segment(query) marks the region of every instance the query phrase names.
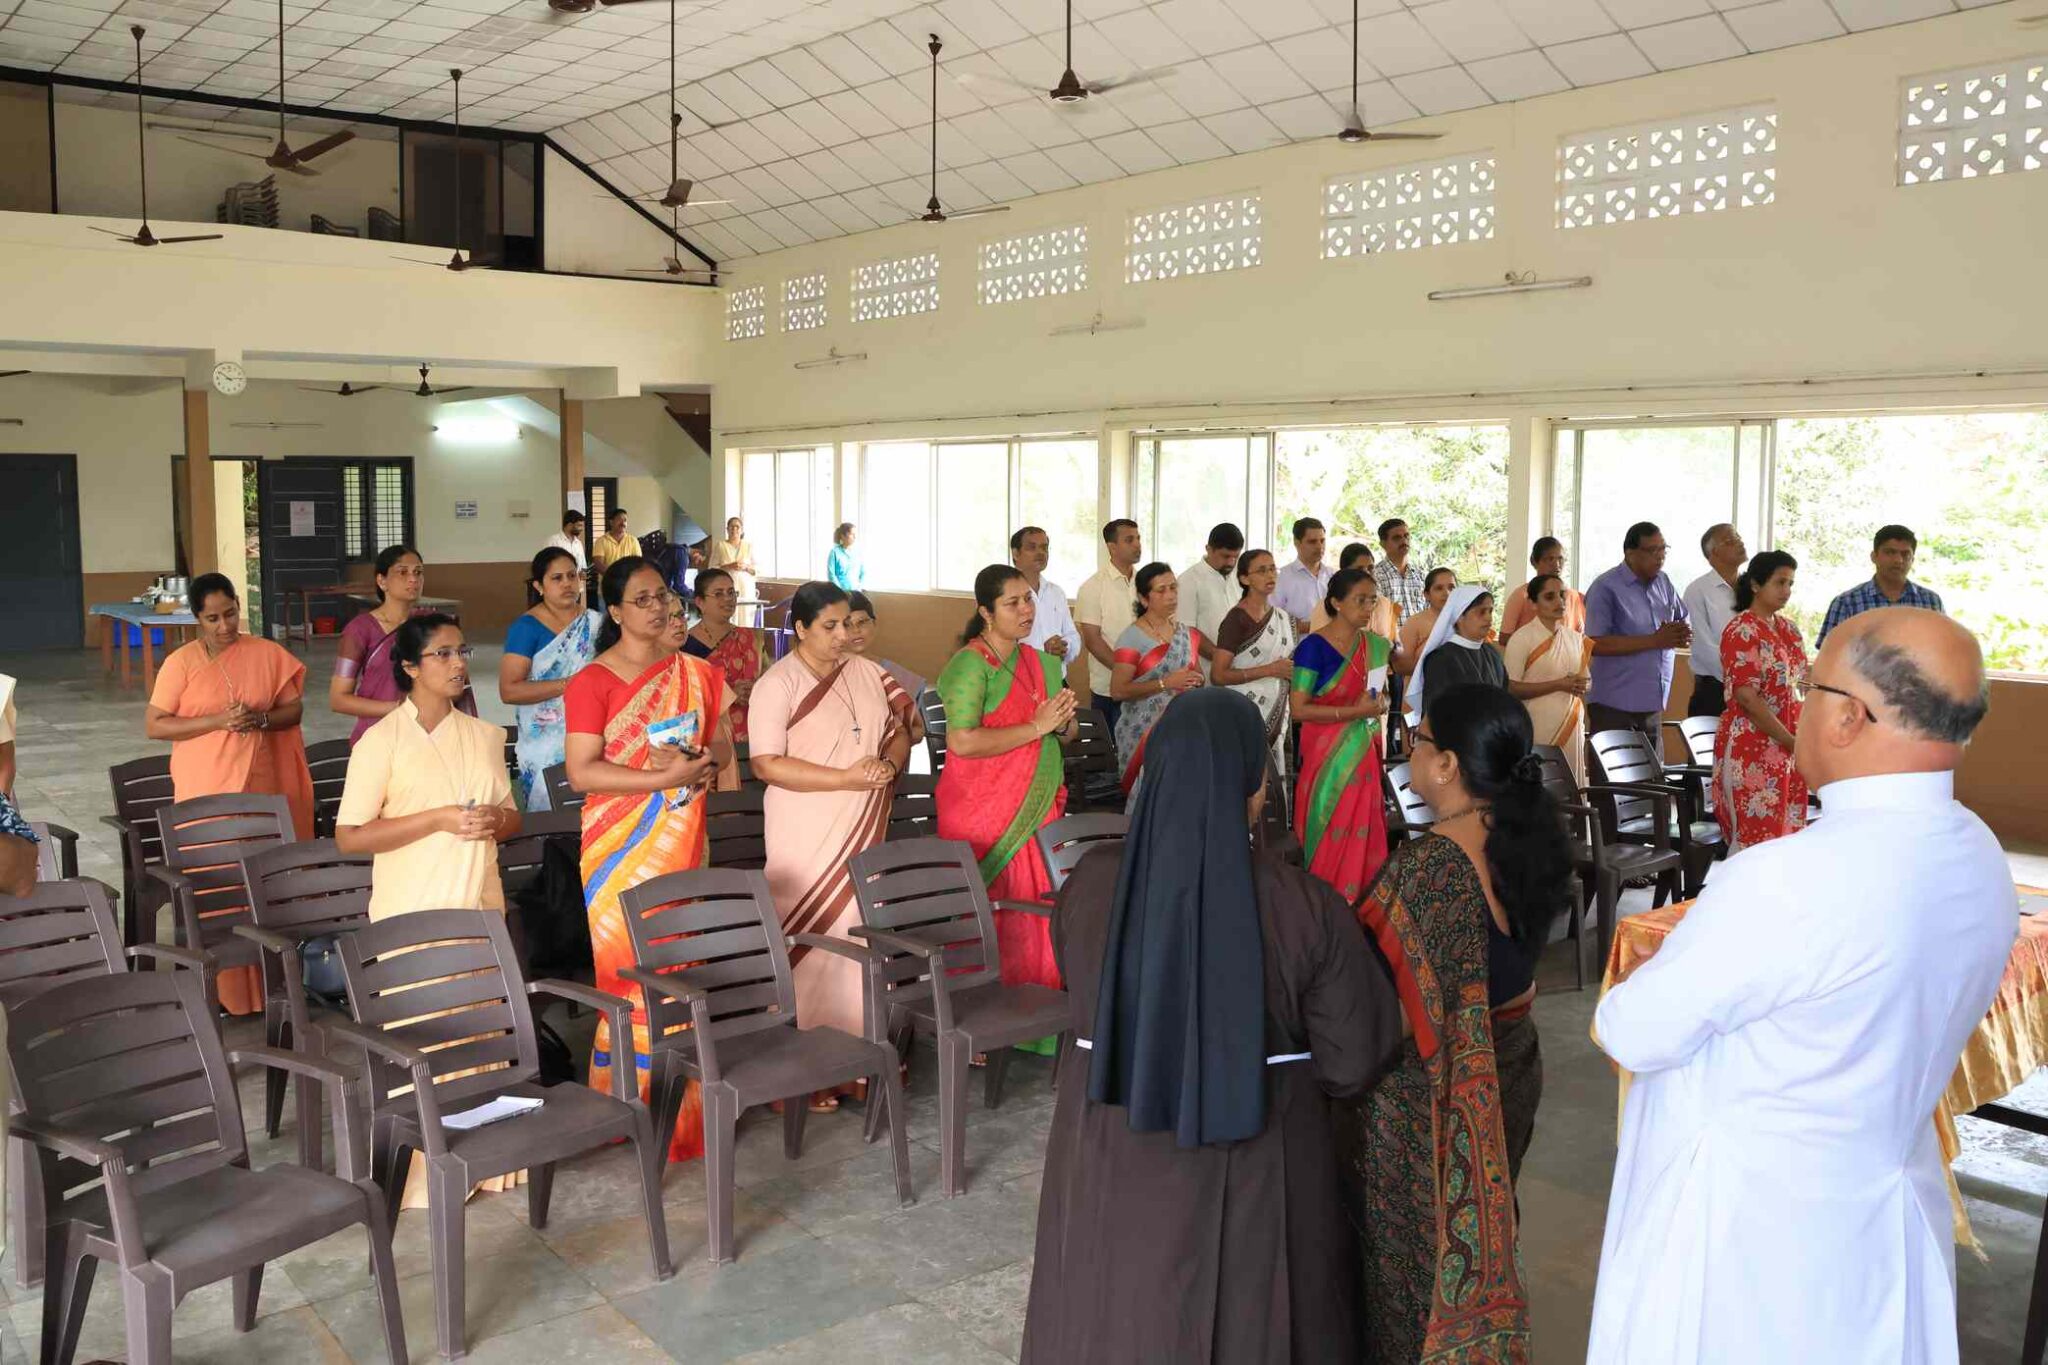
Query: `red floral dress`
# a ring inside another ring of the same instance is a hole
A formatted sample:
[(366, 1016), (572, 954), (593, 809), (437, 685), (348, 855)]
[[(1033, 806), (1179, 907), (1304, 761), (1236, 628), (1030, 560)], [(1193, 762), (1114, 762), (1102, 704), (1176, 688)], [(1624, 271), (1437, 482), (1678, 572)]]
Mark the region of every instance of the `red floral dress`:
[(1737, 688), (1749, 686), (1789, 730), (1796, 732), (1802, 707), (1795, 688), (1809, 664), (1797, 627), (1783, 613), (1768, 621), (1745, 610), (1727, 624), (1720, 644), (1728, 699), (1715, 746), (1717, 818), (1732, 847), (1745, 847), (1799, 831), (1807, 821), (1808, 792), (1789, 752), (1768, 736), (1734, 701)]

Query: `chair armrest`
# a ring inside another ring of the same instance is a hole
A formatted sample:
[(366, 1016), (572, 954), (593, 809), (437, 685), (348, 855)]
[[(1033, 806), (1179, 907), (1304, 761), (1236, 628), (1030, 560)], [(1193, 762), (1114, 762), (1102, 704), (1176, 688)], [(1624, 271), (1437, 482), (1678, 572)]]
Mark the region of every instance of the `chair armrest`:
[(993, 909), (1025, 913), (1050, 920), (1054, 906), (1049, 902), (1014, 900), (999, 900), (993, 903)]
[(136, 826), (131, 822), (117, 815), (103, 815), (99, 817), (101, 823), (125, 834), (132, 834), (136, 832)]
[[(133, 1269), (149, 1258), (141, 1236), (141, 1224), (130, 1187), (125, 1155), (119, 1147), (98, 1137), (46, 1124), (32, 1114), (10, 1115), (5, 1122), (8, 1134), (59, 1156), (97, 1167), (101, 1174), (106, 1205), (121, 1265)], [(62, 1199), (61, 1191), (45, 1186), (45, 1197), (53, 1207)], [(43, 1181), (41, 1170), (31, 1170), (28, 1179)]]
[(1660, 784), (1609, 783), (1605, 784), (1590, 784), (1582, 788), (1582, 794), (1589, 796), (1599, 794), (1630, 796), (1651, 801), (1656, 807), (1654, 842), (1663, 847), (1672, 847), (1673, 827), (1676, 823), (1680, 793), (1673, 789)]
[(150, 943), (145, 943), (128, 947), (125, 954), (131, 959), (153, 959), (170, 963), (174, 967), (180, 967), (204, 972), (213, 966), (210, 955), (193, 949)]
[[(330, 1038), (344, 1038), (363, 1048), (367, 1053), (408, 1069), (412, 1078), (412, 1095), (428, 1157), (445, 1154), (445, 1139), (441, 1126), (438, 1103), (434, 1093), (434, 1079), (429, 1054), (391, 1037), (382, 1030), (366, 1027), (349, 1020), (332, 1020), (325, 1025)], [(371, 1088), (371, 1099), (374, 1106), (376, 1090)]]
[(801, 933), (787, 936), (790, 944), (831, 953), (863, 965), (867, 964), (873, 960), (872, 954), (861, 946), (829, 935)]
[(168, 890), (177, 915), (178, 931), (188, 944), (195, 946), (203, 941), (199, 924), (194, 885), (191, 878), (162, 864), (148, 864), (142, 870), (142, 879), (157, 881)]
[(31, 1115), (10, 1115), (6, 1122), (7, 1134), (66, 1158), (103, 1167), (125, 1168), (122, 1150), (113, 1144), (87, 1134), (43, 1124)]
[(1605, 851), (1605, 839), (1599, 813), (1592, 805), (1580, 802), (1559, 802), (1559, 809), (1569, 815), (1582, 818), (1587, 832), (1591, 856), (1596, 863)]
[(254, 943), (264, 949), (282, 956), (294, 955), (302, 942), (301, 938), (276, 930), (250, 925), (237, 925), (232, 930), (233, 934)]
[(664, 1001), (687, 1005), (692, 999), (704, 997), (705, 991), (681, 985), (672, 975), (635, 966), (620, 968), (618, 975), (661, 997)]
[(542, 979), (529, 982), (526, 987), (529, 997), (551, 996), (558, 999), (580, 1003), (602, 1012), (608, 1017), (612, 1039), (611, 1053), (612, 1089), (614, 1098), (630, 1103), (637, 1101), (638, 1087), (631, 1019), (632, 1005), (625, 998), (587, 986), (558, 979)]
[(191, 879), (183, 873), (177, 872), (162, 864), (150, 864), (142, 870), (143, 877), (161, 882), (173, 892), (188, 893), (193, 889)]
[(948, 945), (926, 943), (889, 930), (862, 925), (849, 926), (848, 933), (865, 940), (871, 944), (895, 952), (917, 956), (931, 963), (935, 969), (943, 969)]
[(348, 1085), (357, 1078), (331, 1062), (303, 1053), (261, 1046), (250, 1046), (229, 1050), (228, 1057), (232, 1063), (253, 1062), (319, 1081), (328, 1089), (337, 1156), (336, 1175), (352, 1183), (363, 1178), (365, 1165), (356, 1134), (354, 1108), (348, 1097)]

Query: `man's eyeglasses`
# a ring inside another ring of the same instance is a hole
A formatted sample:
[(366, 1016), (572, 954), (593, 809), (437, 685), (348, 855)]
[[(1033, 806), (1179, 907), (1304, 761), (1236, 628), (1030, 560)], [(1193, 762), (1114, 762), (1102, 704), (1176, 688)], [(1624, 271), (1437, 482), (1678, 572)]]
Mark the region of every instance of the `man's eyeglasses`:
[(1848, 699), (1860, 706), (1873, 724), (1878, 723), (1879, 719), (1871, 705), (1859, 696), (1843, 689), (1804, 678), (1794, 683), (1794, 691), (1803, 702), (1811, 692), (1826, 692)]
[(473, 657), (474, 647), (468, 644), (423, 651), (422, 659), (435, 659), (445, 664), (458, 659), (467, 661)]

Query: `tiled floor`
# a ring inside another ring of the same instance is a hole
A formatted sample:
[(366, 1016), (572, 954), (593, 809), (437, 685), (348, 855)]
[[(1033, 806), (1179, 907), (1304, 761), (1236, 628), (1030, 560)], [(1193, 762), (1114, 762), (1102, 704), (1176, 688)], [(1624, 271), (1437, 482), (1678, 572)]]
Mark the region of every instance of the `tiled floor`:
[[(738, 1170), (739, 1261), (720, 1268), (707, 1263), (700, 1165), (670, 1167), (664, 1192), (676, 1277), (654, 1283), (628, 1158), (611, 1150), (560, 1170), (547, 1229), (532, 1230), (521, 1195), (478, 1195), (468, 1207), (470, 1356), (480, 1365), (641, 1361), (996, 1362), (1017, 1357), (1052, 1094), (1045, 1062), (1020, 1056), (1003, 1107), (970, 1113), (968, 1195), (937, 1198), (936, 1093), (929, 1051), (914, 1059), (910, 1124), (917, 1205), (896, 1207), (886, 1150), (861, 1144), (857, 1112), (811, 1118), (802, 1159), (783, 1159), (779, 1123), (763, 1112), (743, 1122)], [(1519, 1189), (1538, 1360), (1582, 1360), (1612, 1164), (1615, 1091), (1611, 1070), (1587, 1039), (1594, 994), (1572, 992), (1568, 952), (1560, 945), (1545, 960), (1536, 1015), (1543, 1033), (1547, 1077), (1537, 1135)], [(20, 798), (27, 813), (80, 830), (83, 871), (118, 884), (118, 853), (98, 817), (110, 811), (105, 768), (156, 748), (141, 737), (141, 694), (100, 680), (96, 656), (0, 656), (0, 670), (21, 678)], [(274, 1265), (264, 1282), (256, 1331), (234, 1334), (224, 1286), (197, 1292), (178, 1311), (175, 1344), (179, 1360), (282, 1365), (384, 1359), (360, 1233), (339, 1236)], [(2018, 1354), (2048, 1172), (2048, 1143), (1965, 1118), (1958, 1175), (1987, 1258), (1958, 1253), (1964, 1361), (2008, 1361)], [(435, 1355), (423, 1213), (402, 1214), (396, 1249), (411, 1354), (419, 1361)], [(11, 1257), (0, 1261), (0, 1365), (32, 1359), (39, 1338), (39, 1295), (13, 1289)], [(80, 1359), (123, 1357), (118, 1277), (103, 1272), (95, 1288)], [(333, 655), (325, 645), (314, 652), (307, 732), (314, 739), (347, 732), (320, 700)], [(2048, 887), (2048, 850), (2015, 851), (2016, 879)], [(258, 1162), (290, 1156), (290, 1113), (279, 1141), (252, 1137)], [(2036, 1080), (2015, 1100), (2048, 1111), (2048, 1084)], [(245, 1113), (260, 1116), (260, 1080), (244, 1081)], [(488, 685), (480, 699), (486, 718), (509, 719)], [(481, 648), (474, 674), (495, 678), (496, 650)]]

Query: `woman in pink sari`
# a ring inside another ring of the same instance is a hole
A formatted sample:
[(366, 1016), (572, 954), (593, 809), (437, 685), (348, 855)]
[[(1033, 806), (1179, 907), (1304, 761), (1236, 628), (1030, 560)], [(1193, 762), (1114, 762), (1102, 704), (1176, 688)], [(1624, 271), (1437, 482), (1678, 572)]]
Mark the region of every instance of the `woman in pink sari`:
[[(1058, 736), (1072, 734), (1077, 700), (1069, 690), (1050, 691), (1048, 679), (1058, 675), (1040, 651), (1022, 643), (1034, 625), (1035, 609), (1028, 582), (1013, 566), (991, 565), (975, 579), (976, 614), (963, 637), (963, 644), (936, 681), (947, 715), (947, 757), (936, 792), (938, 837), (965, 841), (972, 847), (992, 900), (1047, 900), (1051, 893), (1050, 875), (1032, 836), (1038, 828), (1060, 817), (1065, 809), (1064, 769)], [(995, 915), (1003, 982), (1060, 986), (1046, 919), (1024, 912), (998, 910)]]
[(1386, 640), (1369, 630), (1378, 603), (1375, 582), (1369, 572), (1355, 568), (1340, 571), (1331, 578), (1324, 601), (1332, 619), (1297, 645), (1290, 715), (1301, 724), (1301, 762), (1293, 820), (1307, 870), (1336, 888), (1354, 906), (1388, 856), (1378, 734), (1386, 711), (1387, 672), (1392, 652)]

